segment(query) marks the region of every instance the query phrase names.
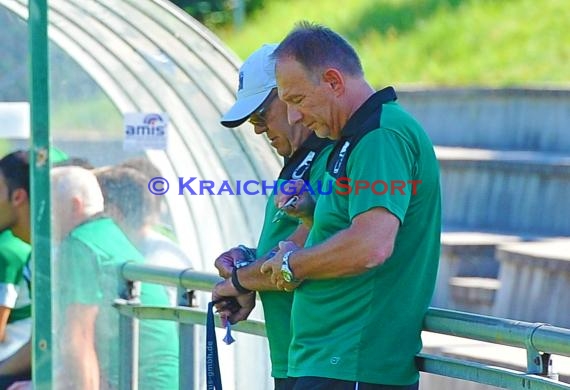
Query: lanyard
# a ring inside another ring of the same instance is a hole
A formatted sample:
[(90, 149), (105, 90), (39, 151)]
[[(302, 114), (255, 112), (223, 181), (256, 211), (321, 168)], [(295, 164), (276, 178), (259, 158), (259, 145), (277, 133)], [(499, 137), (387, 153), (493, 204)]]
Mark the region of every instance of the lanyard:
[(213, 307), (217, 302), (213, 301), (208, 304), (208, 308), (206, 326), (206, 365), (207, 387), (208, 390), (222, 390), (221, 378), (216, 337), (215, 330)]

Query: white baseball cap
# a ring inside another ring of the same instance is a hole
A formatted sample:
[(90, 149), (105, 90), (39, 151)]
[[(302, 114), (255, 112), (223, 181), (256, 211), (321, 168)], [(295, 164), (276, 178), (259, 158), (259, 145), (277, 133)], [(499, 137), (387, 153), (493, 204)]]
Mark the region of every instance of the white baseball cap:
[(275, 61), (271, 56), (278, 44), (265, 44), (249, 56), (242, 65), (239, 70), (239, 82), (236, 101), (232, 107), (223, 116), (220, 121), (223, 126), (232, 128), (240, 125), (246, 121), (252, 113), (258, 109), (268, 97), (273, 89), (276, 88), (275, 65)]

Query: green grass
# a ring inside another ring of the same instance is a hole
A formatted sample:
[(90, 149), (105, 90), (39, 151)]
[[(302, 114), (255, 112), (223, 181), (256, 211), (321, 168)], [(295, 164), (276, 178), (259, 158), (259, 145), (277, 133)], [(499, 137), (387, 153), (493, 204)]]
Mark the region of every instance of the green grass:
[(328, 0), (266, 0), (265, 7), (249, 17), (243, 29), (237, 32), (228, 27), (214, 32), (243, 60), (264, 42), (279, 42), (290, 30), (296, 21), (304, 19), (324, 24), (339, 32), (353, 44), (360, 55), (368, 80), (377, 87), (389, 84), (412, 84), (446, 86), (488, 86), (492, 87), (553, 85), (568, 87), (570, 83), (570, 48), (566, 31), (570, 26), (570, 3), (566, 0), (356, 0), (349, 1)]
[(93, 136), (97, 137), (104, 133), (106, 137), (120, 137), (123, 133), (116, 130), (122, 128), (122, 117), (113, 104), (105, 97), (98, 97), (100, 98), (80, 100), (73, 102), (69, 102), (57, 101), (58, 104), (52, 104), (51, 123), (52, 134), (56, 137), (74, 135)]

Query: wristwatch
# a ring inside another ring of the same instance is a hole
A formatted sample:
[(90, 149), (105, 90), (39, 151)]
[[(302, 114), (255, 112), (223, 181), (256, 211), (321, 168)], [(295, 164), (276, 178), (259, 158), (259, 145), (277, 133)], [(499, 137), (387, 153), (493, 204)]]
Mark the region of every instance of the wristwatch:
[(281, 271), (282, 276), (285, 281), (285, 282), (289, 283), (293, 282), (294, 283), (299, 281), (299, 280), (295, 278), (293, 272), (290, 267), (289, 263), (289, 259), (293, 252), (294, 251), (289, 251), (284, 254), (284, 255), (282, 260)]

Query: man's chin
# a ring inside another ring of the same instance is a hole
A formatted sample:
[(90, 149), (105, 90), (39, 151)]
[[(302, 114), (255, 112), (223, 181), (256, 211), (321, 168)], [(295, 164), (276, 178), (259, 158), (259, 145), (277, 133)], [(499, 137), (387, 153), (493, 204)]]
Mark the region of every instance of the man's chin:
[(277, 154), (281, 156), (282, 157), (290, 157), (291, 153), (290, 149), (285, 149), (281, 147), (277, 146), (274, 146), (275, 151), (276, 149)]
[(316, 135), (320, 138), (328, 138), (329, 134), (329, 131), (325, 129), (326, 130), (321, 129), (315, 130), (317, 129), (313, 130)]

